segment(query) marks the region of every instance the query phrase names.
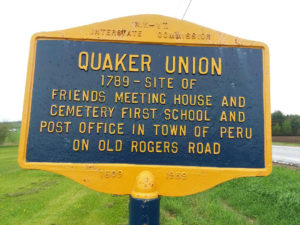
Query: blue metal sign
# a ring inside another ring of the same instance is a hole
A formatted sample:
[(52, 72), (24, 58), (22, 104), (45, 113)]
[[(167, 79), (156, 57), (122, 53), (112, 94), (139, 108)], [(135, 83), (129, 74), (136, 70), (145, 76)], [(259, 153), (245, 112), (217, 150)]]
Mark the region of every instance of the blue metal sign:
[(184, 46), (149, 44), (118, 43), (66, 40), (38, 40), (37, 44), (31, 109), (26, 158), (26, 162), (85, 163), (108, 163), (150, 165), (168, 165), (234, 168), (264, 168), (264, 121), (263, 98), (263, 68), (262, 49), (257, 48)]

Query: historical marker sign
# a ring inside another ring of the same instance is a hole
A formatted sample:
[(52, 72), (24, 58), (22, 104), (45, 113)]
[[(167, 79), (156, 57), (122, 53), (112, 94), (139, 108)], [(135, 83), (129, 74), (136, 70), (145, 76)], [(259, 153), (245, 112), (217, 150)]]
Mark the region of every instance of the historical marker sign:
[(271, 172), (271, 148), (270, 123), (268, 50), (265, 44), (243, 40), (186, 22), (160, 16), (134, 16), (63, 31), (37, 34), (32, 39), (21, 136), (19, 162), (22, 167), (47, 170), (62, 174), (98, 191), (119, 194), (130, 194), (134, 185), (135, 179), (139, 172), (146, 170), (153, 174), (157, 183), (157, 190), (160, 195), (176, 196), (189, 194), (205, 190), (217, 184), (233, 178), (247, 176), (265, 176)]

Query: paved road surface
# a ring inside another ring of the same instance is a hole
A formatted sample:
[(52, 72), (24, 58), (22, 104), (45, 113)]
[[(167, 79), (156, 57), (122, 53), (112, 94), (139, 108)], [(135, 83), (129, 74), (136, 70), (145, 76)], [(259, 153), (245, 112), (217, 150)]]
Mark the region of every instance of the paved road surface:
[(273, 145), (272, 148), (273, 157), (272, 155), (273, 162), (282, 163), (291, 165), (300, 166), (300, 147), (281, 146), (277, 146)]

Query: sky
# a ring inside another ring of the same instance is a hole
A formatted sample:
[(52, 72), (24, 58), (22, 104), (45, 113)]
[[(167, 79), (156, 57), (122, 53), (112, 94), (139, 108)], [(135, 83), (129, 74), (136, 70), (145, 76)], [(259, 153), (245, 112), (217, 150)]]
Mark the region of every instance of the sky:
[[(126, 16), (144, 14), (158, 14), (181, 19), (190, 0), (153, 0), (149, 1), (139, 0), (95, 0), (66, 0), (36, 1), (32, 0), (20, 1), (9, 0), (0, 2), (0, 22), (1, 28), (0, 43), (1, 47), (0, 60), (0, 121), (12, 121), (21, 120), (22, 114), (30, 39), (33, 34), (39, 32), (60, 30), (89, 24)], [(297, 0), (274, 1), (250, 0), (213, 0), (207, 1), (193, 0), (185, 16), (184, 20), (235, 36), (245, 39), (264, 42), (269, 46), (270, 54), (271, 100), (271, 112), (279, 110), (286, 114), (300, 114), (300, 75), (299, 62), (300, 47), (299, 40), (300, 32), (299, 25), (300, 21), (299, 4)]]

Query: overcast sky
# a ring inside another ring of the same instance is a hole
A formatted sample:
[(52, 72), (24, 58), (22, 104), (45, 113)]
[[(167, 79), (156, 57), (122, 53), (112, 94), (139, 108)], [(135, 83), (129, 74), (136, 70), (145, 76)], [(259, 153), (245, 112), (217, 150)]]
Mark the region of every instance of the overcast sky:
[[(182, 19), (181, 18), (190, 0), (152, 0), (148, 1), (138, 0), (108, 0), (104, 1), (80, 0), (65, 1), (61, 0), (41, 1), (28, 0), (24, 1), (0, 1), (1, 11), (0, 15), (1, 31), (0, 39), (1, 46), (0, 61), (1, 65), (0, 86), (0, 121), (10, 121), (21, 120), (30, 40), (33, 33), (44, 31), (52, 31), (70, 28), (125, 16), (141, 14), (158, 14)], [(286, 114), (300, 114), (300, 74), (299, 63), (300, 46), (299, 42), (300, 25), (299, 1), (293, 0), (278, 1), (248, 0), (213, 0), (207, 1), (193, 0), (184, 19), (191, 22), (219, 31), (242, 38), (266, 43), (270, 47), (271, 79), (271, 111), (280, 110)]]

